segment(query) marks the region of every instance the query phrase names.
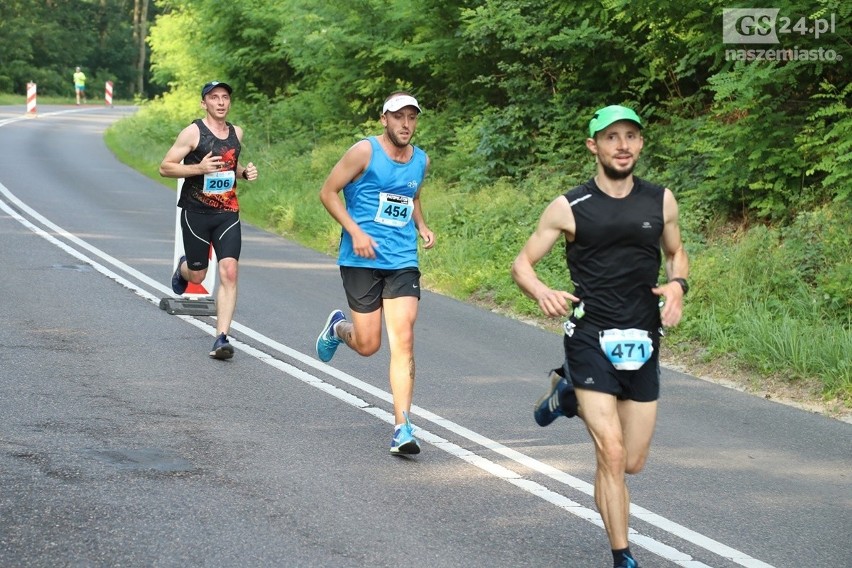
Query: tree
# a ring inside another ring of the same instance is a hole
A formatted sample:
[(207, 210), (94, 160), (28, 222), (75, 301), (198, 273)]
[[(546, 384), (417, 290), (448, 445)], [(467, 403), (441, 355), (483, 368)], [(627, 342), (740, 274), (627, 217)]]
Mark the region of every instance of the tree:
[(147, 57), (148, 14), (149, 0), (134, 0), (133, 18), (132, 22), (133, 32), (133, 42), (137, 50), (137, 57), (135, 63), (136, 78), (135, 87), (135, 93), (142, 95), (145, 91), (145, 86), (144, 81), (146, 73)]

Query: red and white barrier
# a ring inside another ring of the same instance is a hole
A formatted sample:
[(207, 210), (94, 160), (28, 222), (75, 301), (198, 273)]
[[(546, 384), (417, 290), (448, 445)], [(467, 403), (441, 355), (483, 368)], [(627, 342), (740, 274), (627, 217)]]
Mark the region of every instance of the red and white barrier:
[[(212, 297), (216, 281), (216, 275), (218, 271), (217, 259), (213, 248), (211, 244), (208, 251), (209, 265), (207, 273), (201, 284), (189, 283), (183, 297), (194, 299), (199, 299), (208, 297)], [(180, 220), (181, 208), (177, 208), (175, 223), (175, 243), (173, 261), (173, 272), (177, 267), (178, 261), (184, 254), (182, 231)], [(182, 186), (184, 182), (184, 178), (179, 178), (177, 184), (177, 200), (181, 199), (180, 198)]]
[(37, 110), (37, 87), (36, 83), (31, 82), (27, 84), (27, 114), (36, 114)]
[(105, 104), (112, 107), (113, 93), (113, 82), (108, 80), (105, 84)]

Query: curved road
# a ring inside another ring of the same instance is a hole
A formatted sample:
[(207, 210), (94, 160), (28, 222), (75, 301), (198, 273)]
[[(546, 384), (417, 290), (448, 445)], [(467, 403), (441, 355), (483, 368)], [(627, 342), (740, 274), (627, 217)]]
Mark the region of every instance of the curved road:
[[(102, 144), (103, 130), (133, 109), (41, 107), (37, 118), (23, 118), (23, 107), (0, 107), (0, 516), (0, 566), (407, 566), (426, 567), (610, 566), (611, 558), (591, 494), (594, 454), (581, 423), (563, 419), (544, 429), (532, 422), (531, 405), (546, 386), (545, 372), (561, 358), (561, 338), (533, 327), (432, 293), (424, 293), (417, 329), (418, 382), (412, 418), (424, 447), (421, 455), (408, 459), (389, 456), (391, 407), (387, 381), (387, 349), (366, 360), (343, 347), (329, 366), (315, 359), (312, 344), (330, 309), (345, 305), (334, 259), (245, 225), (239, 301), (234, 329), (235, 359), (225, 362), (208, 359), (214, 331), (211, 318), (167, 315), (157, 304), (168, 295), (174, 237), (174, 191), (121, 165)], [(852, 443), (850, 425), (665, 370), (659, 424), (647, 469), (629, 482), (633, 500), (631, 546), (644, 567), (807, 567), (848, 565), (852, 504)]]

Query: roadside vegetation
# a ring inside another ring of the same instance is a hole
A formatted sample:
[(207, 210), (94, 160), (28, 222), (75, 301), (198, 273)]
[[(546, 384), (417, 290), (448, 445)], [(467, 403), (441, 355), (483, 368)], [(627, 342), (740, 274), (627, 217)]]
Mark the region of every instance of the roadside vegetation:
[[(690, 289), (682, 324), (668, 334), (664, 356), (750, 377), (755, 391), (770, 383), (815, 396), (842, 412), (852, 410), (852, 158), (851, 4), (816, 0), (806, 9), (793, 0), (781, 0), (772, 5), (794, 22), (833, 18), (842, 24), (818, 38), (801, 32), (779, 37), (779, 50), (832, 52), (833, 59), (797, 58), (781, 61), (742, 61), (725, 53), (754, 46), (722, 43), (722, 13), (728, 1), (710, 0), (698, 6), (665, 2), (510, 0), (367, 0), (356, 3), (321, 3), (296, 0), (254, 0), (230, 5), (228, 20), (222, 19), (216, 3), (181, 0), (157, 0), (157, 18), (149, 31), (151, 81), (165, 91), (108, 131), (107, 142), (122, 160), (157, 180), (156, 167), (179, 130), (199, 114), (199, 88), (211, 78), (235, 86), (233, 120), (247, 129), (243, 156), (259, 165), (261, 180), (240, 187), (243, 219), (331, 255), (335, 251), (340, 229), (323, 210), (316, 194), (326, 174), (343, 151), (361, 137), (379, 132), (378, 112), (385, 95), (400, 89), (411, 91), (424, 107), (415, 142), (430, 154), (433, 164), (423, 195), (425, 212), (438, 244), (422, 255), (425, 283), (433, 290), (557, 330), (559, 322), (542, 322), (537, 309), (512, 283), (508, 268), (547, 202), (592, 175), (595, 166), (583, 144), (585, 128), (593, 110), (610, 103), (633, 106), (646, 121), (646, 145), (636, 174), (672, 188), (679, 201), (684, 240), (691, 260)], [(560, 250), (543, 261), (542, 273), (552, 286), (570, 288)]]
[[(848, 205), (827, 206), (799, 216), (788, 226), (721, 222), (701, 232), (688, 204), (681, 204), (685, 241), (691, 260), (691, 287), (682, 324), (668, 333), (665, 355), (698, 370), (702, 363), (725, 376), (748, 375), (753, 390), (782, 390), (785, 396), (816, 396), (834, 404), (838, 413), (852, 408), (852, 322), (849, 317), (850, 237), (852, 210)], [(425, 285), (432, 290), (526, 320), (558, 332), (560, 323), (543, 321), (536, 305), (520, 293), (509, 275), (509, 265), (533, 228), (543, 206), (578, 181), (593, 174), (593, 162), (586, 156), (566, 172), (541, 173), (519, 181), (503, 179), (475, 188), (463, 188), (432, 172), (422, 194), (427, 220), (439, 239), (436, 248), (421, 252)], [(331, 255), (335, 254), (340, 231), (319, 203), (318, 190), (332, 165), (354, 139), (327, 143), (301, 154), (290, 154), (280, 146), (259, 144), (249, 125), (244, 156), (258, 164), (262, 175), (257, 183), (243, 185), (240, 197), (244, 220)], [(185, 120), (170, 124), (156, 102), (135, 117), (126, 119), (108, 131), (108, 143), (124, 162), (173, 188), (173, 183), (158, 176), (157, 166), (182, 125), (198, 115), (189, 112)], [(570, 289), (562, 253), (556, 249), (541, 265), (549, 284)], [(364, 135), (380, 132), (377, 119), (371, 128), (364, 124)], [(422, 128), (435, 118), (426, 113), (421, 120)], [(771, 380), (775, 388), (761, 382)]]

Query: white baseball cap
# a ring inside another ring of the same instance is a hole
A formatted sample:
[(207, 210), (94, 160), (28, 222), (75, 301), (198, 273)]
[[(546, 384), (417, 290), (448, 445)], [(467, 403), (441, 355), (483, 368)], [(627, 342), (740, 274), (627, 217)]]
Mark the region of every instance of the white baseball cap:
[(412, 106), (416, 108), (419, 114), (422, 111), (416, 99), (409, 95), (397, 95), (387, 100), (383, 105), (382, 114), (384, 114), (389, 111), (391, 112), (395, 112), (407, 106)]

